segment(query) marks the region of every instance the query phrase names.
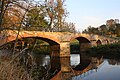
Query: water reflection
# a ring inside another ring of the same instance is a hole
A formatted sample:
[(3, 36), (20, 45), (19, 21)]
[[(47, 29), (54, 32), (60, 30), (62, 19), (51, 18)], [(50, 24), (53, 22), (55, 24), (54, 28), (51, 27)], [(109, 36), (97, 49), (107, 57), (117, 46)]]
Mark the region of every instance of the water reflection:
[(99, 66), (98, 65), (96, 69), (93, 69), (86, 72), (80, 75), (74, 77), (73, 76), (71, 80), (120, 80), (120, 75), (119, 77), (120, 71), (119, 72), (120, 68), (120, 64), (119, 66), (120, 60), (110, 59), (103, 59), (103, 61)]
[(39, 54), (33, 54), (35, 62), (39, 65), (41, 66), (45, 66), (50, 64), (50, 59), (49, 55)]
[(78, 54), (71, 54), (70, 59), (71, 62), (70, 63), (72, 67), (73, 67), (77, 66), (80, 62), (80, 55)]
[(54, 76), (61, 68), (60, 62), (60, 58), (58, 57), (56, 57), (44, 54), (36, 54), (34, 53), (32, 54), (36, 65), (37, 65), (37, 71), (35, 72), (39, 73), (39, 75), (40, 77), (35, 80), (48, 80)]
[(108, 63), (111, 65), (120, 65), (120, 60), (112, 59), (108, 59)]
[[(46, 71), (48, 71), (50, 78), (49, 76), (49, 80), (51, 77), (51, 80), (81, 80), (79, 79), (86, 80), (120, 80), (119, 73), (120, 75), (119, 69), (120, 71), (120, 60), (112, 59), (103, 59), (102, 57), (98, 58), (94, 57), (83, 57), (85, 58), (79, 57), (81, 56), (78, 54), (71, 54), (71, 57), (69, 58), (50, 57), (49, 55), (37, 55), (35, 56), (36, 60), (36, 63), (40, 65), (41, 66), (46, 67), (47, 65)], [(82, 58), (82, 62), (81, 60), (80, 62), (81, 59), (80, 58)]]

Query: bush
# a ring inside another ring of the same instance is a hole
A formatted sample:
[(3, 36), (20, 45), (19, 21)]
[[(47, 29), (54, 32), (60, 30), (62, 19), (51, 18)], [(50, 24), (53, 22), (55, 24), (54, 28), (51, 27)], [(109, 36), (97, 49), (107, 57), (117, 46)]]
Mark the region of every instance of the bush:
[(107, 57), (114, 57), (118, 58), (120, 55), (120, 43), (118, 43), (114, 44), (102, 45), (98, 47), (94, 47), (90, 48), (86, 51), (86, 54), (90, 56), (97, 56), (101, 55)]

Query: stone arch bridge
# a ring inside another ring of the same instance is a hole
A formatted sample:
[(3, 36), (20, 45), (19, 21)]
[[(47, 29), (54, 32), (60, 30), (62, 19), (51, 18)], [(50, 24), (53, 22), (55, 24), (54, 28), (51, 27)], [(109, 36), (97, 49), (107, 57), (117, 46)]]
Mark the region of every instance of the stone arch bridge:
[[(70, 42), (75, 39), (77, 39), (79, 42), (80, 47), (80, 51), (84, 51), (87, 48), (89, 48), (93, 46), (97, 46), (107, 44), (111, 44), (119, 41), (115, 39), (102, 36), (90, 34), (75, 33), (65, 32), (47, 32), (31, 31), (21, 31), (19, 32), (15, 30), (7, 30), (2, 32), (1, 31), (0, 38), (0, 46), (4, 45), (12, 41), (16, 40), (17, 34), (19, 34), (18, 37), (18, 39), (29, 38), (35, 38), (43, 40), (49, 43), (50, 45), (51, 50), (50, 55), (50, 56), (55, 57), (60, 57), (61, 66), (59, 67), (61, 67), (61, 71), (65, 72), (67, 71), (71, 71), (70, 64)], [(51, 59), (51, 60), (52, 64), (51, 62), (51, 67), (55, 67), (55, 65), (54, 61), (52, 61), (53, 60), (55, 59)], [(83, 57), (85, 55), (81, 53)]]
[[(80, 46), (80, 50), (83, 51), (87, 48), (94, 46), (102, 45), (107, 44), (109, 44), (114, 43), (119, 41), (117, 40), (115, 40), (115, 39), (102, 36), (90, 34), (75, 33), (65, 32), (48, 32), (32, 31), (20, 31), (18, 37), (18, 39), (27, 38), (35, 38), (43, 40), (49, 43), (51, 48), (51, 54), (54, 56), (65, 57), (69, 57), (70, 55), (70, 42), (75, 39), (77, 39), (79, 42)], [(6, 30), (5, 32), (4, 30), (2, 34), (0, 34), (0, 46), (1, 46), (9, 42), (16, 40), (16, 39), (18, 32), (19, 31), (13, 30)]]

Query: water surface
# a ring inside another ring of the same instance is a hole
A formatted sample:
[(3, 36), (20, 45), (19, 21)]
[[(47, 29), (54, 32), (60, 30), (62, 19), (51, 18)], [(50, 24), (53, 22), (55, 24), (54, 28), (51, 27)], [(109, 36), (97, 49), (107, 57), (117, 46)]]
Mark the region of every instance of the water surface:
[(108, 59), (104, 59), (104, 62), (103, 63), (99, 65), (97, 69), (89, 70), (88, 72), (84, 73), (83, 74), (72, 78), (72, 80), (120, 80), (120, 68), (119, 61), (111, 59), (112, 60)]

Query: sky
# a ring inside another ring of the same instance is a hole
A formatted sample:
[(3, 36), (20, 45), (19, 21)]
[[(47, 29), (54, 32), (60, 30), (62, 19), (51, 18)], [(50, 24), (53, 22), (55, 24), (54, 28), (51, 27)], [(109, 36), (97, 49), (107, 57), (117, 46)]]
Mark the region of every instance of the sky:
[(69, 13), (68, 17), (67, 17), (66, 21), (75, 23), (76, 27), (76, 30), (80, 31), (80, 32), (84, 30), (84, 29), (88, 29), (86, 28), (90, 26), (94, 27), (98, 27), (103, 24), (106, 24), (106, 21), (110, 19), (120, 19), (120, 0), (66, 0), (64, 4), (66, 5), (65, 7)]

